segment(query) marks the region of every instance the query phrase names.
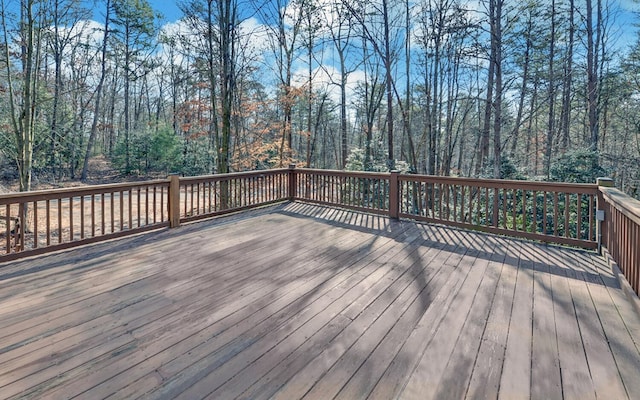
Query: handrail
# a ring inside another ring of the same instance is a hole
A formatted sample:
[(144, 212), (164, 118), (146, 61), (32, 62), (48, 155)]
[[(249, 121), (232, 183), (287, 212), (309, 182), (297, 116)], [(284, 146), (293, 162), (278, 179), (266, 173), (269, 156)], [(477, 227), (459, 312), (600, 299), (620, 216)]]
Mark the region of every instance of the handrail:
[(169, 180), (150, 181), (90, 186), (79, 188), (57, 189), (0, 195), (0, 262), (21, 257), (53, 251), (164, 227), (169, 225), (167, 203), (169, 192)]
[(262, 206), (289, 199), (289, 181), (291, 173), (291, 169), (273, 169), (257, 171), (179, 178), (179, 193), (174, 193), (172, 197), (176, 203), (180, 204), (179, 217), (180, 223), (231, 213)]
[(297, 186), (295, 199), (388, 215), (394, 218), (408, 218), (542, 241), (569, 245), (592, 249), (597, 248), (595, 208), (598, 186), (594, 184), (578, 184), (447, 177), (391, 173), (379, 173), (301, 169), (296, 169)]
[(421, 175), (405, 174), (407, 175), (399, 175), (406, 180), (410, 179), (416, 181), (436, 183), (442, 183), (459, 185), (464, 184), (502, 189), (507, 188), (519, 188), (529, 190), (555, 192), (563, 192), (575, 194), (580, 193), (585, 193), (596, 194), (598, 186), (594, 184), (557, 182), (513, 180), (492, 179), (457, 177), (448, 177), (429, 175)]
[(400, 217), (409, 218), (518, 237), (546, 242), (563, 244), (593, 249), (597, 248), (596, 233), (595, 204), (597, 196), (597, 184), (574, 184), (524, 181), (494, 180), (406, 175), (400, 175), (401, 208), (399, 213)]
[(153, 229), (176, 227), (182, 223), (244, 210), (278, 202), (298, 200), (386, 215), (392, 218), (406, 218), (555, 243), (565, 244), (592, 249), (597, 248), (595, 208), (598, 191), (598, 185), (444, 177), (393, 173), (342, 171), (290, 167), (286, 168), (192, 177), (173, 176), (163, 180), (104, 185), (0, 195), (0, 261)]
[(36, 200), (41, 200), (82, 196), (87, 196), (93, 194), (110, 193), (125, 188), (131, 188), (144, 187), (152, 185), (156, 185), (161, 182), (168, 180), (148, 180), (146, 181), (96, 185), (92, 185), (83, 187), (61, 188), (26, 192), (20, 192), (0, 194), (0, 206), (10, 203), (21, 202), (28, 202)]
[(602, 230), (602, 243), (617, 264), (636, 294), (640, 294), (640, 201), (633, 199), (617, 189), (610, 187), (600, 186), (601, 203), (600, 207), (605, 213)]
[(604, 200), (614, 207), (627, 218), (635, 224), (640, 225), (640, 201), (630, 197), (616, 188), (608, 187), (600, 187)]
[(389, 205), (391, 185), (389, 173), (380, 173), (303, 169), (295, 169), (296, 174), (293, 199), (315, 203), (343, 207), (355, 210), (380, 214), (389, 215), (392, 209)]

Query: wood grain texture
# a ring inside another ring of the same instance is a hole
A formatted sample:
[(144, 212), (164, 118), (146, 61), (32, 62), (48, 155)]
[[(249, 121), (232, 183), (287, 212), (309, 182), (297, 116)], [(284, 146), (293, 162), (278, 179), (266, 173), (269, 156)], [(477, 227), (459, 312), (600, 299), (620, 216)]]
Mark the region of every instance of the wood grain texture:
[(233, 399), (305, 399), (548, 398), (633, 398), (638, 392), (640, 321), (601, 258), (591, 253), (472, 232), (301, 203), (291, 203), (48, 255), (0, 265), (0, 399), (125, 399), (136, 398)]

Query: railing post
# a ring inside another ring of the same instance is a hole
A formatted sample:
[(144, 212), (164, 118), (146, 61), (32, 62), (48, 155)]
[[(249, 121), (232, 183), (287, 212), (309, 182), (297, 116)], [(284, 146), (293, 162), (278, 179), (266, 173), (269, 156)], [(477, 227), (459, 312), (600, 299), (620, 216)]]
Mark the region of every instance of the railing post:
[(175, 228), (180, 226), (180, 179), (178, 174), (173, 174), (169, 176), (170, 180), (168, 199), (168, 208), (169, 216), (170, 228)]
[(295, 201), (295, 200), (297, 196), (297, 177), (296, 164), (290, 164), (288, 168), (289, 168), (288, 181), (288, 197), (290, 201)]
[(398, 219), (399, 217), (399, 171), (395, 170), (390, 171), (389, 186), (389, 217), (392, 219)]
[(596, 202), (596, 222), (597, 220), (596, 231), (598, 246), (598, 253), (602, 254), (602, 247), (603, 243), (608, 244), (608, 225), (606, 221), (606, 204), (600, 187), (613, 187), (614, 183), (613, 179), (605, 177), (600, 177), (595, 181), (599, 187)]
[(15, 251), (18, 252), (26, 250), (25, 245), (25, 236), (27, 225), (27, 205), (24, 203), (20, 203), (19, 206), (18, 218), (17, 219), (14, 227), (15, 233)]

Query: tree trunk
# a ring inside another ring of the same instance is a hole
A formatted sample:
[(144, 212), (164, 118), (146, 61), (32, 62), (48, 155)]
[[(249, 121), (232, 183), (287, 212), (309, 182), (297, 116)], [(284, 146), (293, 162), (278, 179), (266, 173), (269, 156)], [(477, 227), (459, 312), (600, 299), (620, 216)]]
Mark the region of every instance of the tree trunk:
[(550, 168), (554, 141), (555, 123), (555, 72), (554, 74), (555, 45), (556, 19), (555, 0), (551, 0), (551, 28), (549, 44), (548, 92), (548, 102), (549, 106), (548, 113), (547, 136), (545, 154), (545, 159), (544, 172), (548, 179), (550, 175)]
[(491, 44), (487, 79), (485, 108), (483, 125), (481, 131), (480, 143), (478, 151), (478, 157), (476, 167), (476, 175), (480, 175), (487, 165), (489, 153), (489, 142), (491, 127), (491, 119), (493, 104), (493, 96), (495, 72), (495, 55), (494, 51), (495, 23), (495, 2), (500, 0), (489, 0), (489, 12)]
[(89, 162), (97, 133), (102, 96), (102, 92), (106, 75), (106, 67), (107, 53), (108, 37), (110, 18), (111, 0), (106, 0), (105, 26), (103, 36), (101, 51), (101, 69), (100, 76), (95, 93), (96, 98), (94, 108), (94, 112), (92, 121), (90, 134), (88, 140), (81, 175), (81, 179), (84, 183), (87, 179)]
[[(511, 146), (510, 157), (515, 158), (520, 128), (523, 119), (525, 100), (527, 92), (527, 86), (528, 84), (532, 42), (531, 38), (533, 26), (533, 19), (532, 10), (529, 10), (529, 13), (527, 17), (527, 27), (525, 31), (526, 38), (525, 49), (523, 57), (524, 60), (522, 81), (519, 98), (517, 113), (514, 125), (514, 129), (511, 136)], [(529, 111), (533, 114), (533, 109)]]
[(501, 170), (502, 158), (501, 153), (502, 145), (501, 140), (502, 118), (502, 94), (503, 90), (502, 83), (502, 8), (505, 0), (494, 0), (496, 5), (494, 18), (495, 30), (495, 37), (492, 49), (495, 54), (493, 58), (495, 65), (494, 69), (495, 75), (495, 88), (494, 111), (494, 178), (498, 179), (501, 178)]
[(387, 123), (388, 155), (387, 166), (390, 171), (395, 169), (394, 144), (393, 101), (393, 84), (391, 50), (390, 25), (389, 17), (388, 0), (382, 0), (382, 6), (384, 25), (384, 55), (385, 75), (387, 110)]
[(570, 126), (571, 118), (570, 114), (571, 110), (571, 95), (573, 72), (573, 55), (575, 28), (574, 16), (575, 10), (574, 0), (569, 0), (569, 37), (567, 45), (567, 53), (565, 61), (565, 65), (563, 87), (562, 116), (561, 139), (561, 148), (563, 153), (568, 150), (570, 142)]
[(598, 90), (597, 86), (598, 78), (597, 63), (598, 51), (597, 46), (599, 39), (594, 40), (594, 32), (593, 7), (592, 0), (586, 0), (586, 24), (587, 46), (587, 106), (588, 128), (590, 142), (588, 147), (595, 152), (598, 150), (598, 140), (599, 136), (598, 127)]

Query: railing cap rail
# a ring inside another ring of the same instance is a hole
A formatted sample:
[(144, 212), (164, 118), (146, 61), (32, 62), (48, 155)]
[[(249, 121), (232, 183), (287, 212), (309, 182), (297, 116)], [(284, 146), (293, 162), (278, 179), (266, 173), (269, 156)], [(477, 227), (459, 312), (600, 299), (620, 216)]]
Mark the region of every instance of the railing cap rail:
[(283, 173), (287, 173), (291, 170), (287, 168), (278, 168), (276, 169), (260, 170), (248, 171), (236, 172), (221, 174), (215, 174), (205, 175), (186, 177), (180, 177), (181, 183), (193, 183), (207, 181), (212, 181), (226, 179), (245, 177), (268, 175), (274, 175)]
[(400, 174), (400, 180), (407, 181), (413, 180), (455, 184), (460, 185), (469, 184), (473, 186), (478, 186), (496, 188), (526, 188), (530, 190), (545, 191), (564, 191), (576, 193), (595, 194), (598, 188), (597, 184), (579, 183), (553, 182), (522, 180), (490, 179), (478, 178), (456, 177), (448, 177), (429, 175)]
[(135, 182), (115, 183), (111, 184), (93, 185), (69, 188), (60, 188), (44, 190), (40, 190), (25, 192), (17, 192), (0, 194), (0, 204), (6, 204), (7, 202), (43, 200), (52, 199), (74, 197), (78, 196), (113, 192), (123, 190), (140, 187), (161, 185), (163, 184), (168, 185), (169, 179), (159, 179), (157, 180), (151, 180)]
[(326, 169), (300, 168), (299, 167), (295, 169), (297, 173), (309, 173), (318, 175), (333, 176), (347, 176), (368, 178), (381, 179), (388, 179), (392, 175), (388, 172), (359, 171), (336, 170)]
[(640, 202), (617, 189), (612, 187), (605, 187), (601, 186), (600, 189), (606, 202), (608, 202), (636, 224), (640, 226)]
[[(475, 184), (476, 186), (493, 187), (526, 187), (531, 190), (537, 189), (551, 191), (558, 189), (557, 191), (567, 191), (591, 194), (597, 194), (598, 185), (589, 183), (546, 182), (542, 181), (518, 180), (494, 179), (475, 178), (427, 175), (407, 174), (398, 174), (400, 180), (405, 181), (429, 181), (445, 183), (464, 184)], [(379, 172), (357, 171), (333, 170), (302, 168), (295, 168), (299, 172), (307, 172), (322, 175), (333, 175), (378, 178), (387, 178), (392, 174), (388, 172)]]

